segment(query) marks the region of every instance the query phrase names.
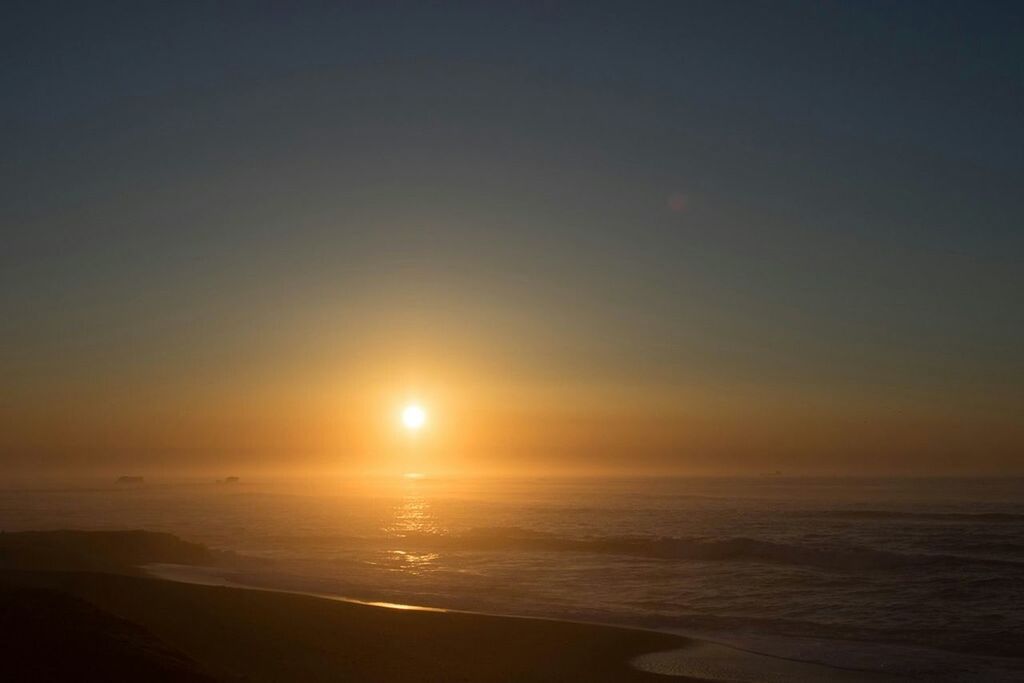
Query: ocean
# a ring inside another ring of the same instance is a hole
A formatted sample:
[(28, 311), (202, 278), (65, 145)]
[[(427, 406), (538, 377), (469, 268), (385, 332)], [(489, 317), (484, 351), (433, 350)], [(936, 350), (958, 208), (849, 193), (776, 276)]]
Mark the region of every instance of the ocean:
[(140, 486), (87, 482), (0, 489), (0, 530), (141, 528), (168, 532), (249, 558), (233, 569), (204, 569), (211, 581), (329, 594), (362, 600), (595, 622), (673, 631), (761, 653), (848, 668), (892, 672), (934, 681), (1024, 681), (1024, 479), (797, 478), (768, 476), (747, 478), (420, 479), (213, 483), (148, 482)]

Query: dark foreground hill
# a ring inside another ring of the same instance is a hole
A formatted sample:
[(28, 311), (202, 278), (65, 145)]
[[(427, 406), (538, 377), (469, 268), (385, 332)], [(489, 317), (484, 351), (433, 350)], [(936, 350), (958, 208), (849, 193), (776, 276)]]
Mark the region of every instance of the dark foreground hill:
[(58, 590), (27, 587), (5, 579), (0, 587), (0, 680), (11, 681), (145, 681), (156, 683), (212, 683), (215, 679), (201, 671), (197, 663), (167, 645), (141, 626), (113, 615), (80, 598)]

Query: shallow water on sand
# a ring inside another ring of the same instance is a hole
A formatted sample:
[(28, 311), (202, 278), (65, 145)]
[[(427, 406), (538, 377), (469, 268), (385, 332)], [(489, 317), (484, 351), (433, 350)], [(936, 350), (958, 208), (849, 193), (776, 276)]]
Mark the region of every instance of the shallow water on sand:
[(1018, 479), (821, 479), (761, 477), (745, 479), (422, 480), (214, 484), (148, 484), (138, 487), (44, 485), (0, 491), (0, 528), (7, 530), (55, 528), (143, 528), (165, 531), (265, 561), (231, 571), (231, 580), (252, 585), (343, 595), (358, 599), (597, 621), (678, 631), (781, 656), (854, 668), (909, 673), (935, 680), (1020, 680), (1024, 673), (1024, 481)]

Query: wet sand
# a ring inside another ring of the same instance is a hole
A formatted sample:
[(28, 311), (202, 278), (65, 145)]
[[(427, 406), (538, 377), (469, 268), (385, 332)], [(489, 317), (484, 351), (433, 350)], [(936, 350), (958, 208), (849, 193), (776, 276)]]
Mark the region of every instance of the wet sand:
[[(729, 646), (673, 635), (677, 640), (673, 649), (645, 652), (633, 658), (630, 663), (634, 669), (659, 674), (658, 680), (730, 681), (734, 683), (769, 683), (833, 681), (848, 683), (895, 681), (901, 679), (876, 673), (849, 670), (748, 652)], [(313, 597), (365, 606), (382, 607), (399, 610), (414, 610), (479, 617), (484, 615), (411, 605), (368, 601), (334, 595), (275, 590), (263, 587), (246, 586), (227, 579), (223, 571), (212, 568), (155, 563), (142, 567), (148, 575), (168, 580), (206, 586), (217, 586), (261, 592), (272, 592)], [(490, 615), (486, 617), (525, 622), (530, 625), (550, 623), (550, 620)], [(616, 633), (667, 635), (662, 633), (615, 628)], [(582, 666), (578, 674), (588, 676), (587, 680), (605, 680), (591, 677), (596, 674)], [(568, 622), (555, 622), (592, 628), (606, 628)], [(619, 671), (615, 680), (629, 680)]]
[[(861, 681), (869, 682), (895, 679), (763, 656), (666, 633), (548, 620), (496, 616), (448, 611), (407, 609), (283, 592), (181, 582), (143, 576), (135, 564), (108, 571), (81, 570), (82, 558), (118, 546), (121, 559), (173, 562), (181, 541), (171, 538), (154, 541), (152, 537), (38, 537), (31, 539), (35, 554), (13, 552), (10, 533), (0, 544), (0, 624), (6, 639), (0, 669), (5, 680), (84, 680), (73, 672), (94, 672), (104, 680), (316, 682), (346, 680), (367, 682), (430, 681), (530, 682), (537, 681)], [(55, 539), (75, 553), (37, 552)], [(53, 566), (71, 562), (77, 571), (59, 571)]]
[(401, 610), (336, 601), (301, 595), (177, 583), (157, 579), (84, 572), (51, 572), (13, 577), (18, 583), (44, 587), (82, 599), (105, 613), (140, 627), (170, 650), (182, 654), (216, 680), (283, 681), (655, 681), (663, 677), (633, 668), (629, 662), (639, 654), (678, 647), (684, 640), (672, 635), (550, 621), (518, 619), (456, 613)]

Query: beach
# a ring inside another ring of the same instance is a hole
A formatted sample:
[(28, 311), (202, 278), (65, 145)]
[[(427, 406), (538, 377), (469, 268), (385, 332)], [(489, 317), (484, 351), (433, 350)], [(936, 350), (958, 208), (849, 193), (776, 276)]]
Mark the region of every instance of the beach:
[[(177, 553), (195, 560), (197, 547), (165, 534), (86, 532), (56, 534), (0, 535), (0, 581), (7, 654), (2, 661), (13, 680), (66, 680), (69, 671), (104, 672), (104, 680), (214, 681), (655, 681), (659, 680), (810, 681), (879, 681), (896, 679), (754, 655), (671, 634), (552, 620), (506, 617), (439, 610), (401, 609), (285, 592), (190, 584), (149, 577), (137, 565), (118, 564), (118, 558), (137, 560), (147, 554), (165, 561)], [(102, 562), (108, 571), (59, 570), (60, 563), (76, 568)], [(74, 653), (55, 659), (46, 653)]]
[(1024, 153), (1024, 2), (262, 2), (86, 2), (6, 3), (3, 26), (3, 248), (0, 253), (0, 682), (590, 682), (617, 681), (1024, 683), (1024, 331)]
[(235, 485), (158, 482), (127, 488), (101, 483), (0, 490), (0, 529), (14, 531), (76, 527), (89, 530), (148, 529), (175, 535), (178, 540), (64, 555), (54, 568), (110, 572), (111, 560), (156, 571), (164, 578), (478, 613), (574, 621), (665, 632), (779, 658), (950, 683), (1019, 681), (1024, 671), (1020, 591), (1024, 509), (1019, 482), (1011, 480), (824, 479), (761, 477), (757, 478), (414, 480), (385, 481), (246, 482)]
[[(683, 644), (624, 653), (634, 669), (722, 680), (767, 681), (780, 662), (792, 662), (782, 680), (836, 680), (844, 672), (944, 683), (1016, 682), (1022, 675), (1019, 597), (1021, 570), (1019, 536), (1024, 518), (1019, 486), (1014, 480), (851, 480), (766, 477), (709, 479), (419, 480), (380, 483), (344, 481), (217, 484), (158, 482), (127, 488), (101, 482), (0, 490), (0, 528), (9, 532), (3, 536), (9, 569), (144, 575), (173, 581), (347, 601), (361, 606), (400, 605), (439, 610), (440, 617), (458, 613), (583, 623), (677, 636)], [(57, 532), (72, 521), (77, 528), (94, 532), (134, 528), (150, 532), (101, 534)]]

